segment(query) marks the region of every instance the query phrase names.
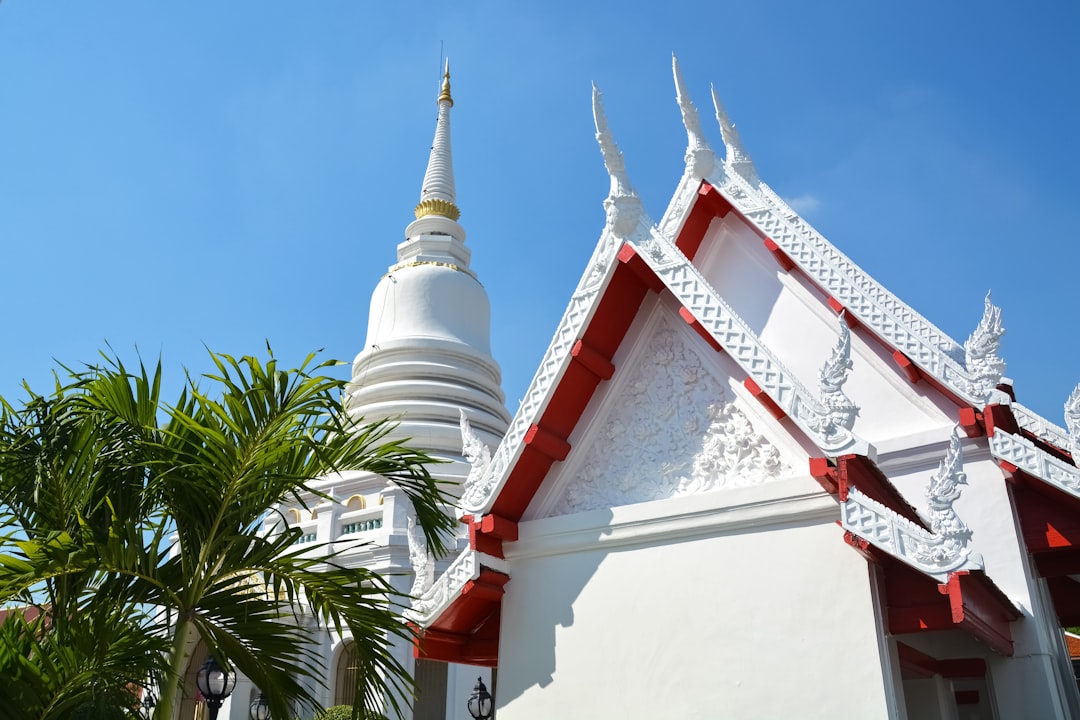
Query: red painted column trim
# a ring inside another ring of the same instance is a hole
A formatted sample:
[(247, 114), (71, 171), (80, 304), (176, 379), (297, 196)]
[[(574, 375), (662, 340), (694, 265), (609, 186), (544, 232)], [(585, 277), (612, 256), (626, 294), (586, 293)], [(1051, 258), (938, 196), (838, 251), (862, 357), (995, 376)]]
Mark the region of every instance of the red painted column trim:
[(586, 369), (601, 380), (609, 380), (613, 375), (616, 367), (604, 355), (585, 343), (583, 339), (578, 339), (571, 350), (571, 356)]
[(991, 587), (983, 572), (959, 571), (950, 574), (946, 583), (939, 585), (939, 593), (948, 596), (953, 624), (971, 633), (1002, 655), (1011, 656), (1013, 652), (1010, 623), (1020, 617), (1019, 613), (999, 591)]
[(820, 457), (811, 457), (809, 460), (809, 468), (811, 476), (830, 494), (837, 494), (839, 490), (837, 473), (837, 469), (828, 458)]
[(853, 329), (858, 325), (858, 321), (839, 300), (832, 296), (829, 296), (827, 302), (830, 308), (834, 310), (838, 315), (842, 315), (847, 326)]
[(969, 438), (974, 438), (983, 436), (987, 434), (986, 427), (984, 421), (983, 414), (970, 407), (961, 407), (959, 410), (959, 424)]
[(685, 307), (680, 307), (679, 312), (680, 317), (703, 339), (717, 352), (722, 352), (723, 348), (715, 338), (704, 327), (697, 318), (693, 316), (692, 312)]
[(656, 275), (648, 265), (629, 244), (624, 244), (618, 254), (618, 261), (630, 269), (641, 283), (648, 289), (658, 293), (664, 289), (663, 281)]
[(776, 261), (785, 271), (790, 272), (795, 268), (795, 264), (787, 254), (770, 238), (766, 237), (763, 241), (766, 248), (773, 256)]
[(518, 538), (518, 523), (512, 520), (493, 514), (483, 516), (481, 523), (481, 531), (507, 541), (516, 541)]
[(922, 376), (921, 372), (918, 368), (905, 354), (898, 350), (895, 350), (892, 355), (894, 361), (904, 373), (912, 384), (918, 383)]
[(712, 211), (714, 216), (723, 219), (733, 208), (730, 202), (713, 186), (704, 180), (698, 190), (699, 200), (703, 200)]
[(775, 419), (779, 420), (784, 418), (786, 414), (782, 408), (766, 393), (759, 386), (752, 378), (746, 378), (743, 383), (745, 388), (750, 392)]
[(985, 407), (983, 411), (983, 417), (987, 435), (992, 436), (995, 429), (999, 427), (1004, 431), (1013, 434), (1020, 434), (1019, 426), (1010, 408), (1006, 406), (998, 404), (993, 404)]
[(572, 448), (568, 442), (538, 425), (534, 424), (526, 432), (524, 439), (524, 445), (539, 452), (554, 461), (564, 461)]

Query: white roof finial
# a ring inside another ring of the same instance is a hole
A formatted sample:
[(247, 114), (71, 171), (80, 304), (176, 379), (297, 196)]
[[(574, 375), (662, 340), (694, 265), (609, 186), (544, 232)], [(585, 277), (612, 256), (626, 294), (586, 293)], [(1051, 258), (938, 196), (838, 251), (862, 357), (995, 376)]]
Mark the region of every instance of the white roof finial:
[(455, 189), (452, 162), (449, 112), (454, 103), (451, 97), (449, 63), (447, 58), (440, 94), (437, 101), (439, 108), (436, 130), (422, 187), (421, 199), (414, 212), (417, 219), (430, 215), (443, 216), (455, 221), (460, 217), (460, 211), (455, 203)]
[(601, 93), (594, 82), (592, 89), (593, 112), (596, 129), (596, 137), (603, 155), (605, 166), (610, 176), (610, 190), (604, 205), (607, 215), (607, 223), (616, 237), (625, 237), (636, 228), (643, 214), (643, 207), (626, 174), (624, 158), (613, 138), (604, 111)]
[(685, 156), (686, 167), (696, 176), (704, 178), (713, 171), (717, 159), (714, 152), (704, 137), (698, 113), (686, 90), (677, 58), (673, 52), (672, 57), (672, 66), (676, 90), (676, 97), (688, 137), (688, 144)]
[(743, 147), (739, 134), (734, 123), (730, 120), (714, 86), (711, 86), (711, 92), (717, 120), (720, 126), (726, 153), (726, 165), (753, 185), (758, 185), (760, 181), (752, 160)]

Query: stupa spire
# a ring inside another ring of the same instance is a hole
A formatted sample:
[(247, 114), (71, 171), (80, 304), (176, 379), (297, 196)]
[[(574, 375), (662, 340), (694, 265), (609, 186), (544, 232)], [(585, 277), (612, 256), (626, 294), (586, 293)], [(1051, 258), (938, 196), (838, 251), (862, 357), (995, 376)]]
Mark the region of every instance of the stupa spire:
[(431, 215), (441, 216), (456, 221), (460, 216), (460, 211), (456, 204), (450, 136), (450, 110), (454, 104), (451, 96), (449, 62), (447, 58), (440, 94), (437, 100), (439, 109), (436, 129), (426, 172), (423, 180), (420, 203), (416, 207), (414, 212), (417, 219)]

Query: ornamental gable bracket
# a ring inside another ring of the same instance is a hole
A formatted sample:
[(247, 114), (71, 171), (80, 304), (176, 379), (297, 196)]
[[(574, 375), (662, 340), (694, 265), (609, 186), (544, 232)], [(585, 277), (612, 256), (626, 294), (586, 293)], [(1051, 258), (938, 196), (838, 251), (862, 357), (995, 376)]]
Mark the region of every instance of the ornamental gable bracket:
[(617, 238), (626, 238), (637, 228), (644, 215), (643, 205), (631, 184), (626, 171), (624, 158), (612, 135), (604, 110), (601, 93), (594, 82), (592, 89), (592, 96), (594, 120), (596, 129), (596, 138), (601, 150), (606, 168), (610, 177), (610, 188), (608, 197), (603, 201), (607, 217), (607, 227)]
[(954, 428), (945, 456), (928, 483), (925, 493), (929, 504), (929, 531), (854, 488), (850, 489), (846, 500), (841, 504), (841, 524), (843, 528), (904, 563), (942, 582), (947, 582), (949, 575), (960, 570), (983, 569), (982, 557), (968, 546), (972, 532), (954, 511), (953, 504), (960, 495), (960, 486), (967, 484), (958, 428)]

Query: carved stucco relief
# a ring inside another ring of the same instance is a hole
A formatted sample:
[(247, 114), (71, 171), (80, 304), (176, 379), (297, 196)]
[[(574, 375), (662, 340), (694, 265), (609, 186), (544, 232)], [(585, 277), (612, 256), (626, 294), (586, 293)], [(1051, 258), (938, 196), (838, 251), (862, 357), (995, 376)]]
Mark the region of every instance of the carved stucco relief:
[(750, 420), (726, 395), (724, 386), (712, 376), (681, 334), (665, 322), (650, 339), (625, 382), (620, 384), (618, 397), (596, 421), (599, 425), (584, 458), (554, 507), (546, 514), (552, 516), (762, 483), (791, 472), (781, 459), (778, 450), (757, 433)]

